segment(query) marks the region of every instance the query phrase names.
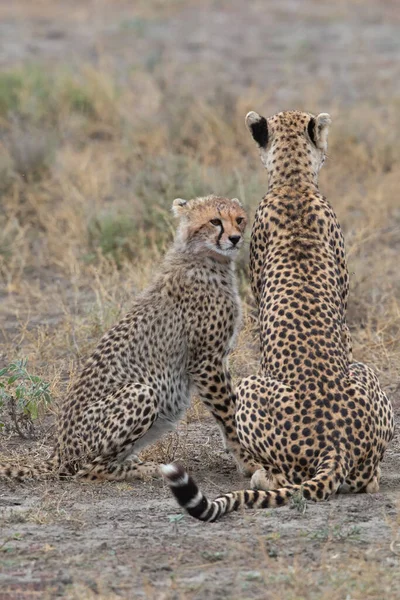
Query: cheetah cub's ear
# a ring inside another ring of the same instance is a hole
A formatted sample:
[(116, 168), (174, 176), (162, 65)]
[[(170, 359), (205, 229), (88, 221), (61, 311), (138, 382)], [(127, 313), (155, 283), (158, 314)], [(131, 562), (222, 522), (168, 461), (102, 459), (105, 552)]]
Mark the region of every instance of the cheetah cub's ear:
[(316, 118), (312, 117), (309, 122), (308, 127), (308, 132), (311, 140), (315, 145), (318, 148), (325, 152), (326, 152), (327, 148), (327, 141), (329, 129), (331, 122), (331, 116), (327, 113), (320, 113)]
[(180, 217), (185, 211), (185, 207), (187, 206), (188, 202), (188, 201), (181, 198), (177, 198), (173, 201), (172, 206), (172, 211), (175, 217)]
[(264, 117), (253, 111), (250, 111), (245, 118), (245, 122), (248, 129), (253, 138), (260, 148), (265, 149), (268, 143), (268, 136), (269, 138), (267, 121)]

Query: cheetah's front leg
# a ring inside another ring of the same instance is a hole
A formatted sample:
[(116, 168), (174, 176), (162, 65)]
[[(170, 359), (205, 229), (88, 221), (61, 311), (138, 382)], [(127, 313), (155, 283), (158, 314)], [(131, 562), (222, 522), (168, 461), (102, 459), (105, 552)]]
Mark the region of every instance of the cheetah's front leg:
[(222, 432), (226, 448), (231, 451), (238, 464), (240, 470), (247, 475), (251, 475), (260, 467), (241, 446), (237, 435), (235, 414), (236, 412), (236, 397), (232, 387), (231, 378), (226, 363), (206, 361), (198, 364), (195, 368), (191, 370), (192, 381), (200, 398), (210, 411), (216, 420)]

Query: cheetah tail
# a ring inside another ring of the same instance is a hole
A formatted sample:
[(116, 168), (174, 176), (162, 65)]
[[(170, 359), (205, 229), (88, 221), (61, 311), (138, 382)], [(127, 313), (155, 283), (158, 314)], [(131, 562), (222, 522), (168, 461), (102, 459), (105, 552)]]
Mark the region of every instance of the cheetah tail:
[(11, 464), (0, 464), (0, 480), (8, 480), (25, 481), (31, 479), (47, 479), (55, 476), (58, 472), (59, 460), (57, 454), (51, 458), (44, 461), (37, 465), (27, 466), (18, 466)]
[(342, 477), (337, 473), (332, 471), (332, 467), (328, 465), (317, 475), (311, 480), (299, 485), (294, 485), (270, 491), (246, 490), (234, 491), (221, 496), (211, 501), (200, 491), (196, 483), (180, 464), (170, 464), (161, 466), (161, 471), (178, 503), (193, 517), (202, 521), (211, 522), (215, 521), (224, 515), (242, 508), (270, 508), (283, 506), (289, 503), (291, 497), (298, 491), (307, 499), (316, 501), (326, 499), (333, 493), (333, 489), (337, 488)]

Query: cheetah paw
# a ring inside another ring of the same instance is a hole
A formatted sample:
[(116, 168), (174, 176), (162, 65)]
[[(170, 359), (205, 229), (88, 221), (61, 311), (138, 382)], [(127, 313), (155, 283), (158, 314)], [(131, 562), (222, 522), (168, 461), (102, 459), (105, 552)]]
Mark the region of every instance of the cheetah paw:
[(262, 490), (267, 491), (274, 488), (272, 488), (273, 479), (268, 475), (264, 468), (260, 468), (256, 471), (255, 471), (251, 478), (250, 485), (252, 489), (257, 490)]

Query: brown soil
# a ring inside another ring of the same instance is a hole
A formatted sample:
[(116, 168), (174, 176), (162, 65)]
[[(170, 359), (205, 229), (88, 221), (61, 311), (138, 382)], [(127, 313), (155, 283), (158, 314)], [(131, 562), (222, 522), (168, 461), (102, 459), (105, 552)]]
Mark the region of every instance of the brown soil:
[[(96, 597), (151, 598), (194, 598), (198, 599), (249, 598), (276, 598), (284, 589), (287, 598), (323, 598), (335, 588), (354, 590), (355, 596), (335, 595), (325, 597), (344, 598), (397, 598), (400, 591), (399, 555), (400, 437), (398, 433), (384, 461), (381, 490), (377, 495), (337, 496), (327, 502), (308, 505), (304, 515), (292, 506), (266, 511), (251, 511), (230, 515), (215, 524), (202, 524), (182, 514), (161, 481), (132, 484), (87, 484), (47, 482), (14, 486), (0, 484), (1, 554), (0, 596), (2, 600), (37, 597)], [(176, 455), (184, 459), (210, 497), (246, 485), (246, 480), (239, 475), (231, 459), (221, 452), (220, 434), (213, 421), (207, 418), (199, 422), (193, 422), (184, 427), (185, 447)], [(367, 576), (369, 568), (375, 575), (372, 583)], [(383, 572), (382, 587), (375, 587)]]

